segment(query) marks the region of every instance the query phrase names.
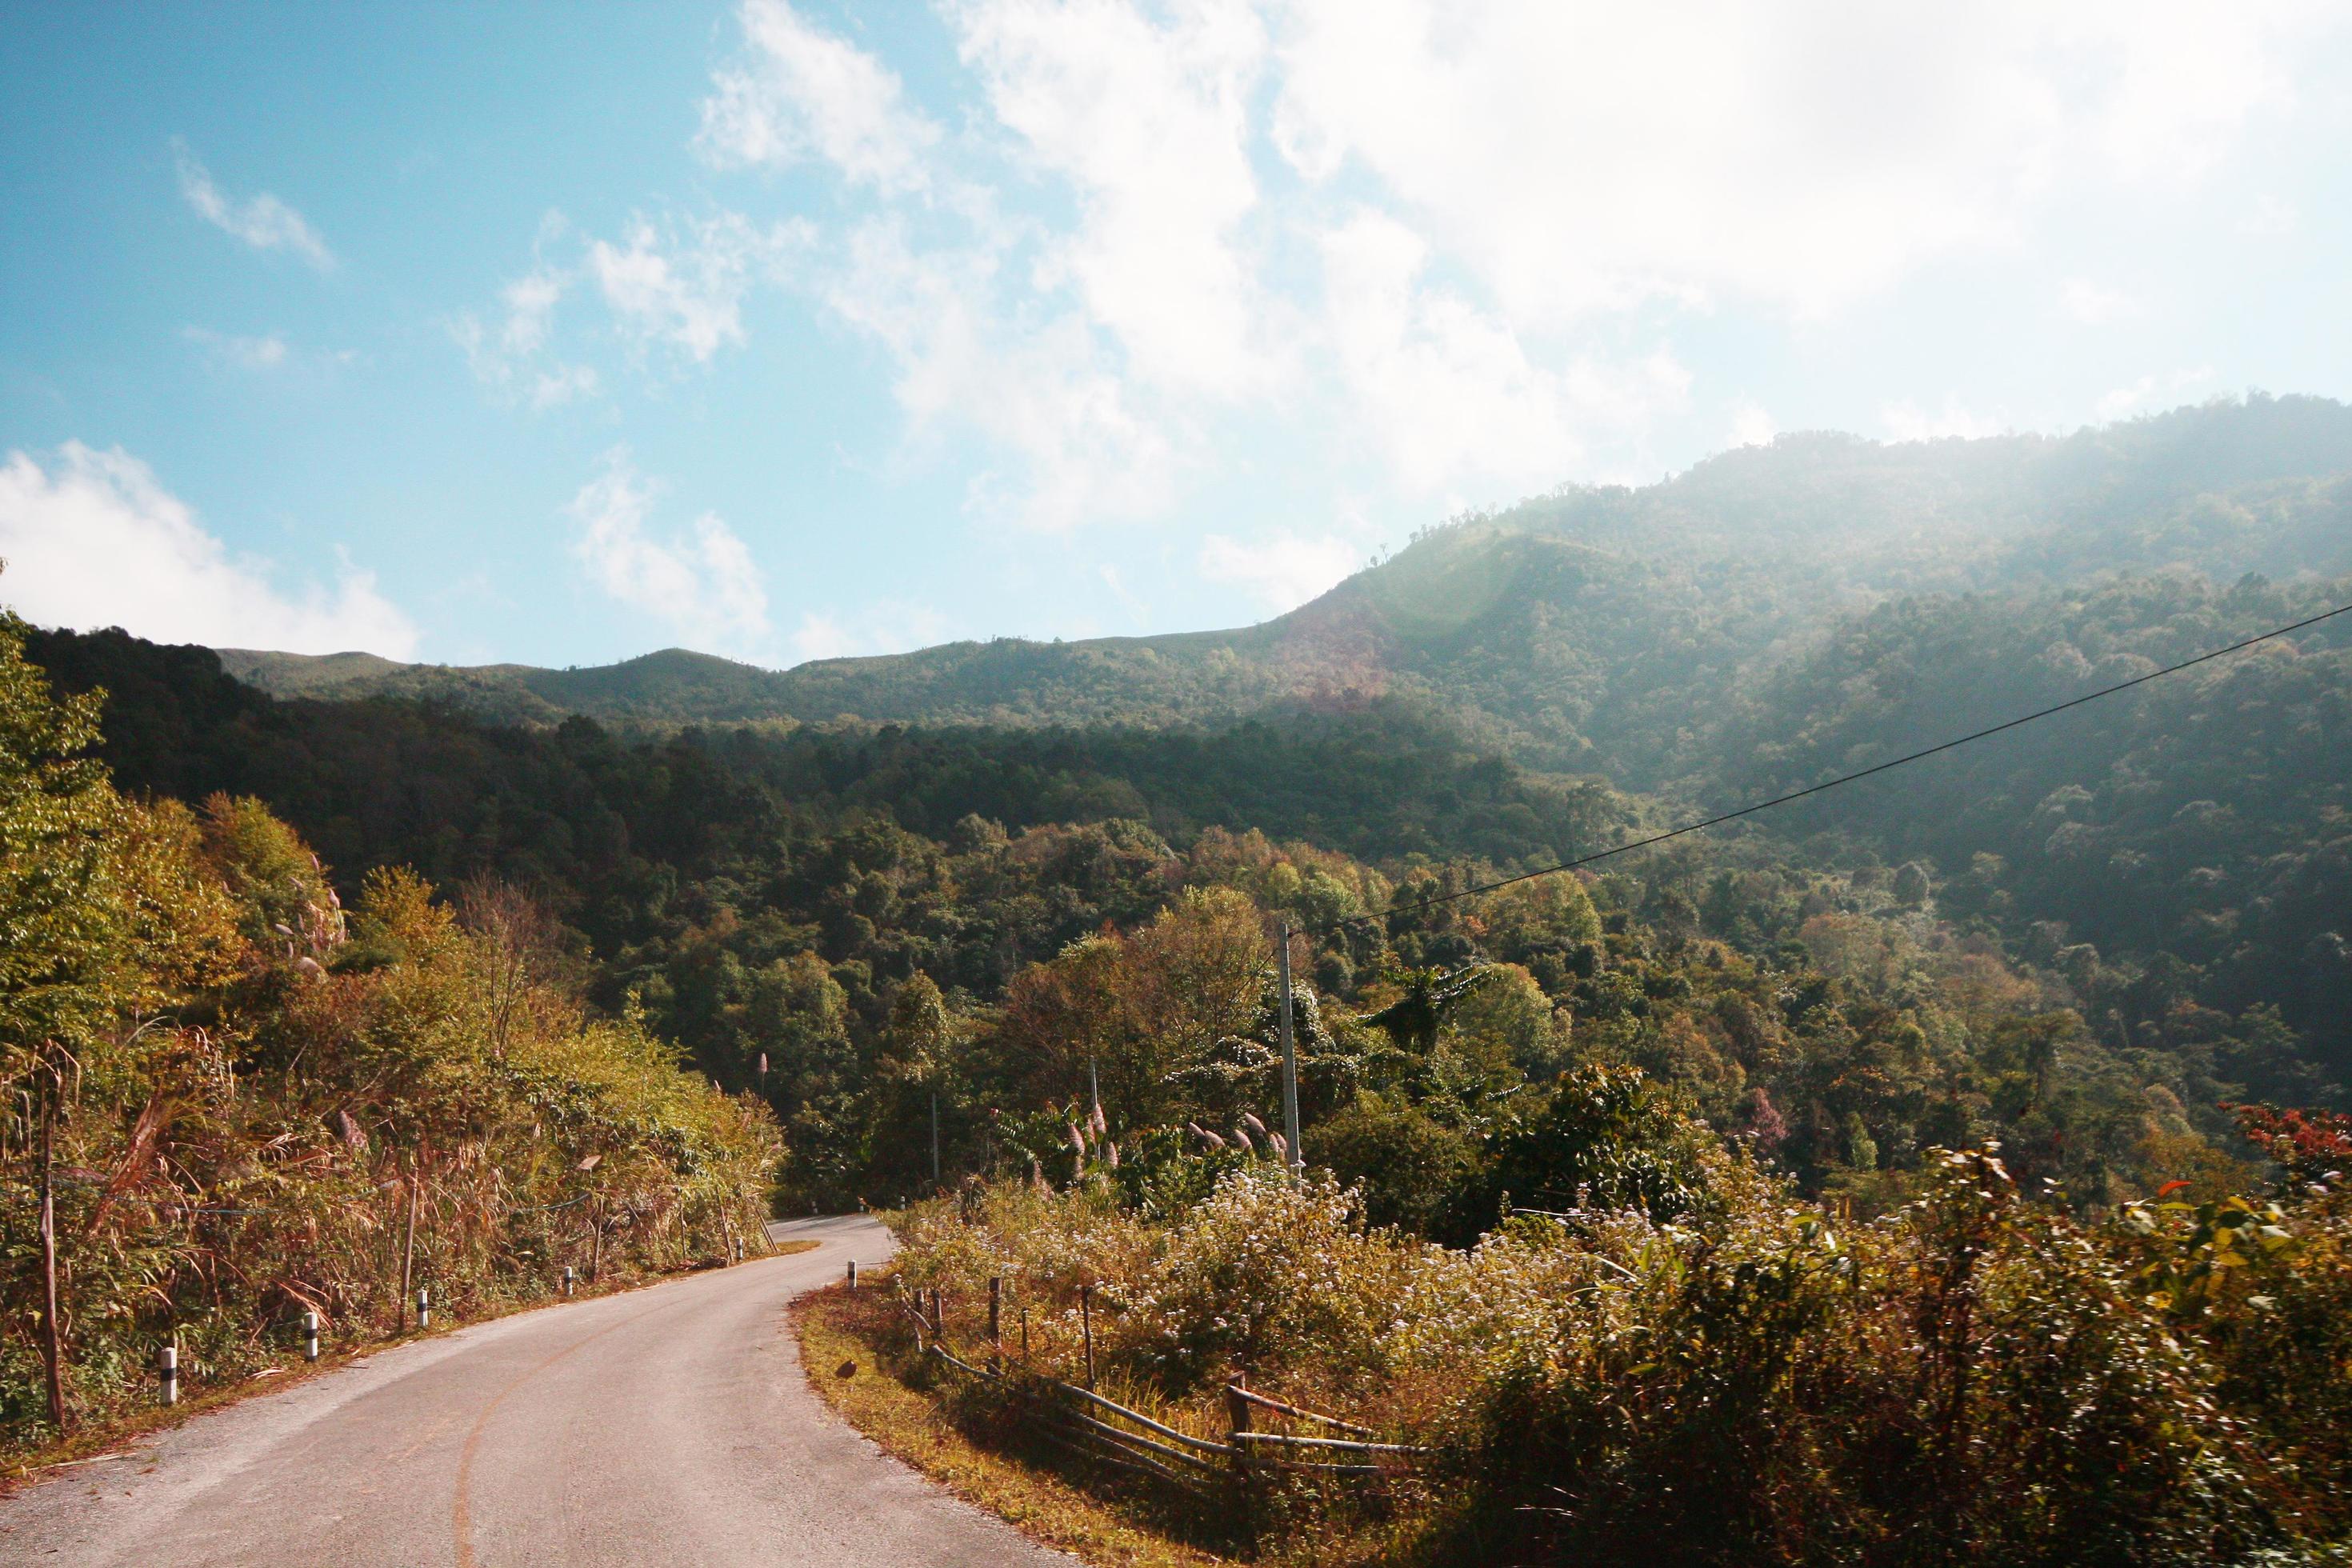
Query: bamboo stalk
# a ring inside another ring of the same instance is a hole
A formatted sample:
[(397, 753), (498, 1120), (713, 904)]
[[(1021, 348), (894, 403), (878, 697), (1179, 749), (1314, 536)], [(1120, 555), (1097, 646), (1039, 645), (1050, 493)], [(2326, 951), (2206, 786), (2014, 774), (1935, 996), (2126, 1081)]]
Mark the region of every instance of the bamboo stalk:
[(1374, 1429), (1302, 1408), (1234, 1384), (1231, 1391), (1238, 1397), (1251, 1404), (1297, 1418), (1319, 1422), (1368, 1437), (1376, 1436)]
[(1267, 1444), (1288, 1447), (1342, 1450), (1349, 1452), (1385, 1453), (1419, 1456), (1430, 1452), (1428, 1448), (1412, 1446), (1343, 1439), (1307, 1437), (1253, 1431), (1236, 1431), (1234, 1437), (1237, 1443)]

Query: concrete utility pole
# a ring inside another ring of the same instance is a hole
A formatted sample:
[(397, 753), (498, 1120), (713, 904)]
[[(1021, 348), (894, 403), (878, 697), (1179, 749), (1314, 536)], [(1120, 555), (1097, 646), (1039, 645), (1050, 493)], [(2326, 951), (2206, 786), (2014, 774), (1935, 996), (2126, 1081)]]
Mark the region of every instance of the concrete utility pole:
[(1281, 1049), (1285, 1131), (1287, 1142), (1289, 1173), (1294, 1183), (1302, 1176), (1304, 1165), (1301, 1141), (1297, 1078), (1293, 1021), (1293, 988), (1289, 950), (1290, 928), (1286, 921), (1281, 922), (1278, 952), (1279, 1000), (1279, 1034)]
[(41, 1160), (39, 1181), (39, 1226), (44, 1289), (41, 1342), (47, 1415), (58, 1435), (62, 1436), (71, 1431), (71, 1417), (64, 1396), (65, 1360), (58, 1273), (58, 1232), (54, 1193), (55, 1134), (58, 1100), (62, 1094), (63, 1074), (52, 1058), (45, 1062), (47, 1081), (42, 1088)]

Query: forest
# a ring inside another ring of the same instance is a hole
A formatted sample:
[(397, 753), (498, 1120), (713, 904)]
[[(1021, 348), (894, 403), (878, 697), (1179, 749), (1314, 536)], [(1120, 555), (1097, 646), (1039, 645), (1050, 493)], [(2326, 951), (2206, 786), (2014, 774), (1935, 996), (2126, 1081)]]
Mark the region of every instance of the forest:
[[(1646, 1542), (1664, 1561), (1897, 1562), (1920, 1530), (2008, 1562), (2297, 1562), (2347, 1534), (2352, 1012), (2352, 616), (2330, 620), (1965, 749), (1660, 849), (1475, 890), (1685, 820), (1814, 784), (2352, 602), (2347, 411), (2315, 400), (2249, 400), (2074, 438), (1886, 447), (1818, 437), (1717, 459), (1653, 492), (1567, 494), (1446, 526), (1258, 637), (1271, 663), (1151, 656), (1166, 702), (1103, 677), (1059, 723), (1050, 680), (977, 710), (522, 712), (433, 681), (272, 696), (210, 649), (12, 627), (21, 827), (145, 858), (84, 894), (127, 934), (68, 1026), (36, 977), (10, 991), (13, 1196), (58, 1137), (77, 1281), (115, 1316), (77, 1326), (81, 1386), (121, 1384), (129, 1344), (167, 1321), (220, 1357), (299, 1301), (384, 1315), (392, 1203), (429, 1194), (434, 1269), (486, 1297), (521, 1291), (583, 1241), (646, 1268), (719, 1246), (758, 1210), (898, 1209), (910, 1277), (976, 1291), (985, 1266), (1065, 1313), (1082, 1282), (1108, 1290), (1104, 1351), (1129, 1380), (1185, 1400), (1234, 1363), (1349, 1410), (1379, 1394), (1470, 1468), (1426, 1527), (1457, 1552), (1569, 1561)], [(1282, 1180), (1275, 945), (1289, 928), (1307, 1184)], [(41, 1409), (30, 1229), (11, 1230), (10, 1420)], [(302, 1215), (215, 1235), (205, 1205), (273, 1182)], [(73, 789), (107, 827), (41, 826)], [(1714, 1478), (1666, 1498), (1647, 1484), (1665, 1472)]]
[(152, 1403), (157, 1348), (175, 1347), (182, 1381), (195, 1391), (228, 1384), (291, 1354), (311, 1313), (328, 1347), (360, 1345), (406, 1328), (409, 1289), (425, 1289), (446, 1322), (552, 1297), (567, 1267), (593, 1288), (761, 1245), (781, 1140), (765, 1104), (714, 1089), (631, 1005), (606, 1011), (585, 1001), (567, 952), (530, 900), (486, 878), (439, 889), (407, 868), (385, 863), (341, 879), (265, 803), (248, 795), (124, 792), (89, 751), (103, 720), (95, 698), (59, 695), (22, 653), (29, 628), (7, 616), (0, 626), (0, 1058), (6, 1099), (0, 1131), (0, 1261), (8, 1332), (0, 1342), (0, 1452), (17, 1452)]

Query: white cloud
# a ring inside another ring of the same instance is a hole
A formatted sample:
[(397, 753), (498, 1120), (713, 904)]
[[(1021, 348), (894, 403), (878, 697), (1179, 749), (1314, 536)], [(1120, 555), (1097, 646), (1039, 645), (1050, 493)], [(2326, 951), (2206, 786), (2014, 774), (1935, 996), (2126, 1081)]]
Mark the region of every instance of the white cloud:
[(1272, 612), (1284, 613), (1321, 595), (1361, 565), (1357, 545), (1343, 537), (1328, 534), (1314, 537), (1287, 533), (1253, 542), (1241, 542), (1222, 534), (1210, 534), (1203, 542), (1196, 563), (1202, 576), (1210, 581), (1241, 586)]
[(2146, 301), (2135, 294), (2079, 278), (2067, 280), (2061, 289), (2061, 303), (2069, 315), (2086, 324), (2100, 325), (2141, 315), (2146, 311)]
[(1424, 496), (1460, 483), (1517, 486), (1553, 482), (1585, 455), (1589, 437), (1601, 430), (1637, 430), (1656, 414), (1682, 404), (1689, 376), (1664, 349), (1626, 365), (1576, 357), (1557, 372), (1535, 362), (1510, 326), (1454, 291), (1431, 284), (1423, 278), (1429, 253), (1424, 240), (1391, 217), (1366, 210), (1323, 237), (1326, 306), (1342, 384), (1357, 401), (1370, 433), (1402, 482)]
[(2236, 226), (2238, 232), (2250, 237), (2276, 238), (2294, 235), (2300, 228), (2300, 214), (2293, 204), (2273, 195), (2260, 195)]
[(771, 635), (764, 578), (741, 540), (716, 514), (707, 513), (667, 541), (650, 537), (646, 523), (657, 491), (636, 473), (625, 448), (608, 454), (603, 472), (580, 490), (567, 510), (577, 527), (572, 551), (604, 594), (663, 622), (682, 642), (761, 659)]
[(816, 611), (807, 612), (791, 639), (794, 657), (803, 661), (900, 653), (936, 644), (949, 637), (949, 623), (928, 605), (896, 600), (881, 600), (855, 612)]
[(907, 107), (900, 79), (870, 55), (806, 22), (783, 0), (746, 0), (738, 11), (749, 58), (714, 74), (714, 94), (704, 101), (698, 147), (714, 164), (789, 164), (814, 156), (833, 163), (848, 181), (894, 192), (920, 190), (928, 181), (923, 158), (940, 135), (936, 125)]
[(183, 328), (183, 338), (206, 350), (219, 363), (243, 370), (262, 371), (279, 369), (289, 362), (290, 349), (283, 337), (274, 332), (257, 337), (227, 333), (194, 325)]
[(1729, 439), (1731, 447), (1769, 446), (1778, 433), (1778, 425), (1768, 412), (1753, 401), (1744, 400), (1733, 406)]
[[(447, 328), (478, 382), (510, 399), (519, 398), (541, 410), (594, 395), (602, 382), (593, 366), (565, 362), (550, 353), (555, 314), (578, 279), (576, 271), (551, 264), (541, 257), (529, 271), (509, 282), (500, 292), (501, 316), (494, 328), (470, 311), (452, 320)], [(569, 232), (562, 215), (550, 214), (541, 225), (540, 249)]]
[[(797, 227), (796, 285), (887, 354), (911, 451), (971, 464), (968, 510), (1043, 529), (1165, 511), (1265, 421), (1336, 457), (1341, 487), (1384, 469), (1409, 497), (1495, 500), (1568, 477), (1656, 470), (1651, 435), (1688, 402), (1691, 378), (1673, 349), (1675, 315), (1748, 307), (1803, 317), (1831, 313), (1953, 258), (1996, 251), (2031, 259), (2042, 221), (2086, 192), (2174, 201), (2295, 97), (2290, 67), (2326, 16), (2311, 0), (2254, 0), (2228, 9), (2181, 0), (1992, 0), (1979, 8), (1858, 7), (1847, 0), (1629, 8), (1521, 0), (940, 0), (963, 72), (919, 107), (898, 69), (844, 25), (821, 26), (783, 0), (741, 0), (740, 53), (712, 73), (696, 145), (713, 168), (829, 168), (847, 215)], [(723, 213), (702, 230), (671, 237), (639, 224), (584, 264), (625, 331), (702, 364), (747, 336), (742, 303), (762, 275), (749, 220)], [(1903, 439), (1999, 427), (1950, 400), (1940, 411), (1895, 404), (1882, 416)], [(2082, 320), (2118, 321), (2147, 304), (2108, 282), (2045, 280)], [(1735, 405), (1734, 439), (1769, 439), (1769, 416)]]
[(118, 448), (103, 452), (68, 442), (47, 468), (18, 450), (0, 468), (0, 557), (7, 562), (0, 598), (35, 623), (86, 629), (115, 626), (156, 641), (320, 653), (362, 649), (397, 658), (413, 658), (419, 637), (412, 621), (376, 589), (373, 574), (344, 565), (332, 590), (312, 583), (291, 597), (273, 584), (268, 564), (234, 559), (184, 503), (163, 489), (148, 466)]
[(224, 194), (200, 162), (184, 145), (174, 143), (180, 190), (190, 206), (209, 222), (256, 249), (289, 249), (321, 271), (332, 268), (336, 259), (316, 231), (299, 213), (273, 195), (263, 193), (240, 203)]
[(742, 342), (741, 305), (756, 266), (772, 255), (783, 237), (760, 235), (740, 216), (728, 214), (687, 226), (685, 237), (665, 236), (642, 219), (630, 226), (625, 247), (599, 239), (589, 246), (588, 263), (604, 299), (623, 325), (643, 341), (667, 342), (698, 363), (707, 364), (722, 346)]
[(1097, 575), (1113, 598), (1135, 623), (1147, 621), (1150, 607), (1148, 603), (1129, 586), (1124, 576), (1114, 564), (1104, 563), (1097, 567)]
[(2011, 426), (2002, 414), (1981, 415), (1963, 407), (1957, 394), (1949, 394), (1940, 411), (1926, 411), (1908, 399), (1882, 408), (1880, 419), (1891, 439), (1898, 443), (1950, 438), (1976, 439), (2003, 433)]
[(500, 347), (510, 355), (536, 354), (545, 344), (552, 314), (570, 286), (568, 275), (542, 265), (508, 285), (500, 296), (508, 312), (500, 334)]
[(560, 405), (595, 395), (600, 384), (598, 374), (593, 367), (577, 364), (558, 364), (550, 369), (539, 372), (532, 376), (529, 399), (533, 407), (542, 409)]
[(2130, 385), (2112, 390), (2100, 397), (2095, 406), (2095, 417), (2104, 424), (2149, 410), (2158, 403), (2180, 396), (2201, 385), (2211, 382), (2214, 373), (2210, 365), (2190, 369), (2181, 369), (2164, 374), (2152, 374), (2141, 376)]
[(2288, 62), (2304, 37), (2330, 21), (2326, 8), (2299, 0), (2242, 0), (2234, 5), (2211, 5), (2194, 0), (2105, 0), (2087, 5), (2025, 8), (2019, 19), (2030, 29), (2049, 29), (2042, 45), (2049, 80), (2073, 89), (2079, 104), (2074, 114), (2087, 145), (2128, 179), (2160, 182), (2194, 178), (2215, 166), (2239, 130), (2260, 111), (2291, 107), (2295, 96)]
[(1149, 515), (1171, 499), (1176, 454), (1164, 430), (1139, 411), (1123, 380), (1106, 365), (1084, 323), (1066, 317), (1007, 323), (993, 311), (995, 259), (983, 249), (915, 251), (898, 223), (876, 219), (855, 231), (846, 260), (827, 285), (826, 302), (844, 321), (876, 338), (897, 362), (896, 396), (918, 430), (940, 434), (950, 424), (971, 427), (1010, 454), (1017, 467), (1012, 475), (983, 468), (971, 481), (971, 504), (985, 516), (1052, 531), (1108, 518)]
[(2281, 61), (2312, 9), (2297, 5), (2096, 3), (1857, 7), (1840, 0), (1759, 7), (1725, 0), (1694, 5), (1608, 7), (1521, 0), (1463, 6), (1438, 0), (1296, 0), (1276, 37), (1281, 73), (1274, 134), (1294, 167), (1312, 182), (1375, 180), (1442, 247), (1484, 278), (1514, 322), (1559, 321), (1646, 298), (1743, 297), (1808, 314), (1882, 289), (1925, 261), (1955, 250), (2013, 245), (2032, 215), (2070, 184), (2117, 175), (2160, 184), (2194, 177), (2253, 115), (2284, 103)]
[(1246, 392), (1271, 374), (1255, 279), (1234, 239), (1258, 196), (1250, 161), (1248, 98), (1266, 52), (1264, 27), (1248, 6), (1227, 0), (1183, 0), (1163, 24), (1114, 0), (969, 0), (955, 11), (964, 60), (977, 68), (997, 121), (1019, 136), (1037, 165), (1069, 181), (1080, 205), (1076, 229), (1050, 244), (1040, 271), (1043, 284), (1073, 283), (1093, 320), (1117, 335), (1138, 375), (1226, 398)]

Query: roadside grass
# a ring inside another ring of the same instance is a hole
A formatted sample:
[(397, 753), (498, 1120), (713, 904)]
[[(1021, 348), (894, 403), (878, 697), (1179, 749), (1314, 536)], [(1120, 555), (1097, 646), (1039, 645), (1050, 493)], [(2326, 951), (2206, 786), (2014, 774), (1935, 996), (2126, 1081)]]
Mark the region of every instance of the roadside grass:
[[(995, 1513), (1045, 1544), (1070, 1552), (1099, 1568), (1202, 1568), (1241, 1561), (1180, 1540), (1154, 1528), (1137, 1499), (1092, 1489), (1021, 1456), (976, 1442), (939, 1399), (919, 1385), (920, 1373), (897, 1343), (888, 1317), (895, 1310), (883, 1289), (866, 1287), (853, 1294), (838, 1284), (801, 1297), (793, 1308), (804, 1370), (822, 1398), (865, 1436), (967, 1500)], [(861, 1281), (877, 1280), (878, 1271), (861, 1271)], [(844, 1365), (855, 1365), (854, 1376), (838, 1374)]]
[[(575, 1304), (600, 1297), (622, 1294), (702, 1269), (701, 1264), (615, 1281), (601, 1287), (583, 1289), (568, 1301), (559, 1298), (513, 1302), (427, 1331), (407, 1330), (390, 1337), (322, 1347), (316, 1363), (303, 1362), (299, 1355), (232, 1382), (185, 1389), (178, 1405), (118, 1412), (89, 1422), (70, 1436), (0, 1461), (0, 1499), (57, 1470), (97, 1459), (209, 1412), (293, 1387), (396, 1346), (524, 1312)], [(765, 1257), (791, 1256), (816, 1249), (819, 1240), (802, 1238), (772, 1245)]]

